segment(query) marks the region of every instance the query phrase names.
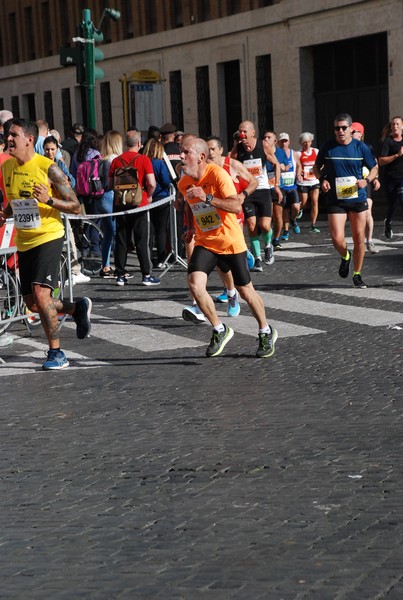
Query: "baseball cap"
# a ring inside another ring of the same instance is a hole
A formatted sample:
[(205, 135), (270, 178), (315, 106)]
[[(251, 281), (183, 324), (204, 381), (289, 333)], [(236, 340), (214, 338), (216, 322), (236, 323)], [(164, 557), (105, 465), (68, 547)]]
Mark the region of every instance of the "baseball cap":
[(72, 132), (75, 134), (83, 134), (84, 132), (84, 126), (80, 123), (74, 123), (72, 127)]
[(284, 132), (282, 133), (280, 133), (278, 137), (278, 141), (283, 140), (287, 140), (289, 141), (290, 139), (289, 134)]
[(171, 123), (165, 123), (159, 130), (161, 134), (166, 134), (173, 133), (177, 130), (175, 125)]
[(353, 122), (351, 126), (353, 132), (357, 131), (364, 135), (365, 129), (364, 131), (364, 127), (361, 123), (357, 122)]

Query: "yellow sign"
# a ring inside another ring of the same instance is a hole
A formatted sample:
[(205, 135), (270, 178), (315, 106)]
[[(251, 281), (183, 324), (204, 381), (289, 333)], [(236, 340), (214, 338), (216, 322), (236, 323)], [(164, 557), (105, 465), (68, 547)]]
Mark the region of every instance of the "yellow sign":
[(143, 83), (155, 83), (163, 81), (160, 74), (154, 70), (143, 69), (132, 73), (127, 79), (129, 81)]

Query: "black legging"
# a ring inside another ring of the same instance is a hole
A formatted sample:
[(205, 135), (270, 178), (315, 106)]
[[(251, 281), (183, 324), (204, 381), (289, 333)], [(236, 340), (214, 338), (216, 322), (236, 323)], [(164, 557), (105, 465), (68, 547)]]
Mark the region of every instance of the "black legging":
[[(163, 263), (166, 257), (167, 251), (167, 232), (169, 215), (170, 205), (167, 203), (150, 210), (151, 222), (153, 229), (155, 244), (157, 251), (157, 263)], [(152, 244), (153, 240), (151, 240), (151, 250), (152, 248)]]
[(141, 272), (143, 276), (151, 274), (151, 264), (149, 248), (150, 230), (150, 212), (149, 210), (116, 217), (116, 232), (114, 256), (114, 263), (117, 276), (124, 276), (126, 269), (128, 247), (133, 232), (135, 246)]
[(385, 181), (386, 194), (387, 202), (387, 211), (386, 218), (387, 222), (391, 221), (393, 216), (396, 203), (398, 200), (403, 210), (403, 178), (395, 179), (391, 178), (387, 178)]

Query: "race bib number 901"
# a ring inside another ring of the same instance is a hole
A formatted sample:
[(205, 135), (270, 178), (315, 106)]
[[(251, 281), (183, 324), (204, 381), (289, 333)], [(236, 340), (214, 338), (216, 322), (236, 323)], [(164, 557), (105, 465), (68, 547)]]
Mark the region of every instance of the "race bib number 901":
[(36, 199), (30, 198), (32, 199), (23, 199), (11, 200), (15, 227), (18, 229), (34, 229), (40, 227), (41, 221), (38, 205)]

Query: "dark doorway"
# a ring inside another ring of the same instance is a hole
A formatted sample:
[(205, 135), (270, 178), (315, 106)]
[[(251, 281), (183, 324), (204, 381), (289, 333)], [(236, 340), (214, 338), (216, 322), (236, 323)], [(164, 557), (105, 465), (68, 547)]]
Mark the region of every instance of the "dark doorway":
[(234, 132), (238, 130), (239, 123), (242, 121), (241, 96), (240, 73), (240, 68), (239, 61), (237, 60), (223, 63), (222, 64), (224, 71), (225, 104), (226, 124), (226, 139), (228, 148), (232, 148)]
[(354, 121), (362, 122), (365, 128), (365, 141), (377, 151), (382, 129), (389, 119), (387, 37), (386, 32), (374, 35), (361, 37), (317, 46), (313, 48), (314, 70), (314, 90), (316, 109), (316, 140), (319, 145), (334, 136), (333, 127), (334, 116), (343, 112), (350, 113)]

